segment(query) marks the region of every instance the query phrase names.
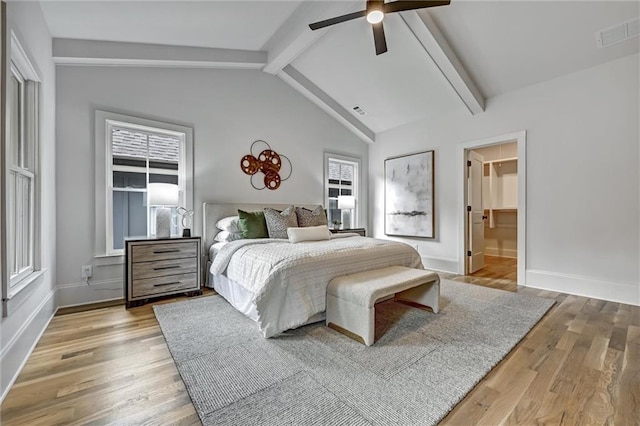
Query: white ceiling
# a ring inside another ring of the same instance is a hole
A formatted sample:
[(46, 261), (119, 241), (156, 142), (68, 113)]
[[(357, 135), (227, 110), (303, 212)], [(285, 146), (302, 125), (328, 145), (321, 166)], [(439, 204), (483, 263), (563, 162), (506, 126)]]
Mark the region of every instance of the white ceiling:
[(596, 32), (605, 28), (637, 17), (640, 13), (640, 1), (617, 2), (613, 1), (457, 1), (453, 0), (450, 6), (434, 9), (430, 13), (467, 70), (485, 96), (490, 97), (516, 89), (613, 60), (640, 51), (640, 38), (635, 38), (600, 50), (596, 44)]
[(376, 133), (429, 115), (433, 116), (459, 108), (464, 108), (457, 95), (448, 84), (442, 74), (404, 23), (398, 14), (385, 17), (384, 24), (388, 49), (387, 53), (376, 56), (371, 26), (363, 19), (338, 25), (310, 47), (292, 63), (294, 67), (321, 88), (335, 100), (351, 112), (354, 105), (360, 105), (368, 114), (364, 116), (355, 115), (368, 127)]
[[(596, 48), (595, 32), (610, 26), (639, 16), (639, 1), (614, 2), (610, 1), (504, 1), (452, 0), (452, 5), (418, 12), (431, 15), (469, 74), (486, 98), (602, 63), (640, 51), (640, 39), (636, 38), (604, 49)], [(389, 52), (376, 57), (371, 29), (363, 18), (333, 26), (291, 62), (292, 66), (349, 112), (357, 104), (369, 113), (363, 117), (353, 114), (370, 129), (379, 132), (428, 116), (448, 113), (466, 108), (447, 80), (399, 16), (395, 14), (386, 17), (384, 21)], [(313, 0), (263, 1), (212, 1), (207, 2), (173, 1), (42, 1), (42, 8), (53, 37), (251, 50), (268, 49), (274, 33), (297, 27), (291, 24), (291, 19), (307, 18), (304, 13), (296, 14)], [(323, 0), (322, 7), (328, 9), (333, 2)], [(306, 21), (296, 26), (307, 32)]]
[(128, 42), (249, 50), (260, 50), (266, 42), (300, 4), (302, 0), (274, 1), (237, 1), (43, 1), (41, 5), (52, 36), (56, 38), (66, 38)]

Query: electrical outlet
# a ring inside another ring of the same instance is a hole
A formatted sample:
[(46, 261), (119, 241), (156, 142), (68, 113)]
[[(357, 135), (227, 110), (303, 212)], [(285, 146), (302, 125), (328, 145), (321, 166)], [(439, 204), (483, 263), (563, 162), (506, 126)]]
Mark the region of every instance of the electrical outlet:
[(90, 265), (83, 265), (81, 271), (82, 277), (83, 279), (87, 279), (91, 277), (92, 275), (92, 266)]

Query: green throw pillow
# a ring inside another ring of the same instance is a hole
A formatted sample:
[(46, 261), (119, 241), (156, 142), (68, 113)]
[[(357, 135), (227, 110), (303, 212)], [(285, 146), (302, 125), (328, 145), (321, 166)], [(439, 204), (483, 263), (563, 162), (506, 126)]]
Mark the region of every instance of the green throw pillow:
[(246, 212), (242, 210), (238, 210), (239, 222), (239, 226), (243, 239), (268, 238), (268, 231), (265, 218), (263, 211), (250, 212)]

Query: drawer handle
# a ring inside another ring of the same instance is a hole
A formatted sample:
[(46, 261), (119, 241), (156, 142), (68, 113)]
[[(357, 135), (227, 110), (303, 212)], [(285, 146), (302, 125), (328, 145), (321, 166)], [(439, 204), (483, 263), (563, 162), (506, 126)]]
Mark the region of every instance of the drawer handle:
[(155, 287), (159, 287), (171, 285), (180, 284), (180, 282), (178, 281), (174, 282), (165, 283), (157, 284), (152, 285)]
[(157, 270), (162, 270), (171, 269), (180, 268), (180, 265), (170, 265), (172, 266), (155, 267), (152, 269)]
[(177, 249), (168, 249), (166, 250), (159, 250), (153, 251), (154, 254), (158, 254), (169, 253), (179, 252), (181, 250)]

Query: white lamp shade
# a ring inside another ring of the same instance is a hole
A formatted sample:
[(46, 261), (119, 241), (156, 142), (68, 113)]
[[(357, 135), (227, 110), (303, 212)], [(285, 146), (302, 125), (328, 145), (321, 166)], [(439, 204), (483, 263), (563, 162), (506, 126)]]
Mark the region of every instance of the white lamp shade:
[(148, 185), (147, 204), (153, 206), (178, 206), (179, 202), (179, 188), (176, 184), (160, 183), (151, 183)]
[(355, 197), (353, 196), (338, 196), (338, 209), (343, 210), (343, 209), (347, 210), (356, 208), (355, 207)]

